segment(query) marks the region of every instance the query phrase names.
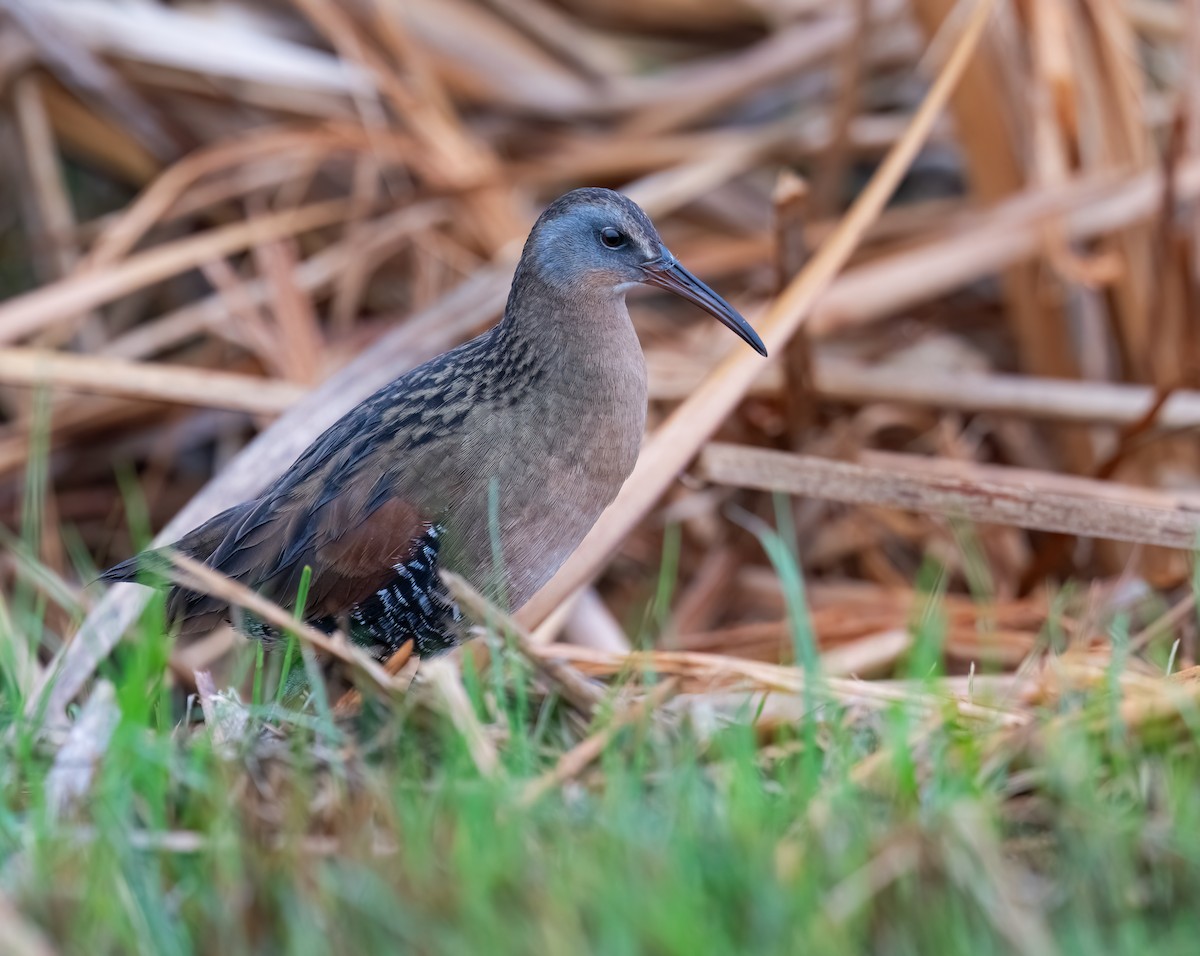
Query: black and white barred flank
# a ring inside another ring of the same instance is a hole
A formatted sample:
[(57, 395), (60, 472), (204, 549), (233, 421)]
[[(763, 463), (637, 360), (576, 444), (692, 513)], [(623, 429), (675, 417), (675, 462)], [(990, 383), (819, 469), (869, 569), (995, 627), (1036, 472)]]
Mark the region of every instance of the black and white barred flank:
[[(457, 605), (445, 590), (437, 570), (438, 540), (443, 532), (439, 525), (431, 525), (418, 541), (409, 559), (394, 566), (394, 576), (386, 585), (351, 609), (344, 622), (333, 615), (311, 621), (312, 626), (327, 633), (345, 628), (351, 641), (367, 650), (379, 661), (385, 661), (409, 640), (414, 641), (414, 651), (421, 659), (435, 656), (460, 643), (462, 615)], [(279, 632), (246, 614), (239, 626), (252, 638), (272, 640), (278, 637)]]
[(415, 642), (414, 651), (422, 658), (434, 656), (454, 646), (458, 641), (459, 625), (462, 619), (459, 608), (446, 592), (437, 570), (438, 539), (443, 530), (437, 525), (432, 525), (421, 538), (408, 561), (394, 566), (395, 575), (388, 584), (354, 607), (349, 615), (351, 640), (360, 645), (380, 649), (379, 658), (384, 661), (410, 638)]

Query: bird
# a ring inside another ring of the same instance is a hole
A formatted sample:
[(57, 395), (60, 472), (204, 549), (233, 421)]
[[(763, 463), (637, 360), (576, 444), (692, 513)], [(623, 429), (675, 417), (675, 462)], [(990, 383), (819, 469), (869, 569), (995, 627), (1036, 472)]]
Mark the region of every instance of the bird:
[[(470, 629), (439, 575), (442, 568), (456, 572), (489, 598), (515, 612), (547, 581), (576, 548), (635, 468), (648, 411), (645, 358), (625, 304), (626, 292), (641, 284), (668, 290), (711, 314), (765, 358), (768, 350), (746, 319), (670, 253), (647, 214), (630, 198), (608, 189), (587, 186), (565, 193), (541, 212), (524, 244), (501, 320), (490, 329), (393, 380), (329, 426), (262, 494), (215, 516), (165, 549), (142, 552), (102, 573), (102, 581), (154, 583), (146, 570), (168, 566), (172, 549), (202, 563), (287, 608), (294, 608), (305, 569), (311, 569), (302, 619), (328, 634), (338, 630), (383, 662), (409, 642), (418, 658), (429, 658), (465, 641)], [(282, 636), (265, 623), (215, 597), (175, 584), (167, 593), (167, 617), (178, 634), (198, 634), (230, 621), (252, 638), (270, 641)]]

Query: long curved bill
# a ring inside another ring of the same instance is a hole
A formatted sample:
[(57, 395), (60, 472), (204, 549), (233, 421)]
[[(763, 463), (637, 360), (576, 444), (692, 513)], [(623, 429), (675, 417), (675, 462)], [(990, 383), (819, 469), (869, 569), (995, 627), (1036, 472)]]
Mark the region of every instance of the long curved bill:
[(678, 262), (672, 254), (664, 248), (662, 257), (645, 265), (645, 282), (650, 285), (667, 290), (699, 306), (717, 319), (763, 356), (767, 356), (767, 351), (763, 342), (746, 320), (731, 306), (713, 290)]

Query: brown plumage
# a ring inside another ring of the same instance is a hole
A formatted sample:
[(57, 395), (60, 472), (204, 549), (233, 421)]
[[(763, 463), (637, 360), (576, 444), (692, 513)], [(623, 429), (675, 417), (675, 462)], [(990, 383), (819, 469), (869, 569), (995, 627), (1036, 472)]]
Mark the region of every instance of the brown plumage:
[[(304, 567), (313, 569), (305, 618), (328, 631), (340, 626), (383, 658), (411, 638), (422, 656), (450, 646), (463, 636), (458, 612), (442, 590), (437, 568), (453, 569), (493, 598), (516, 610), (557, 570), (619, 490), (635, 464), (647, 412), (644, 358), (624, 303), (625, 290), (638, 283), (656, 284), (701, 305), (765, 355), (761, 341), (736, 312), (673, 258), (640, 207), (609, 189), (580, 189), (563, 196), (542, 213), (525, 244), (503, 319), (489, 331), (402, 376), (349, 412), (316, 440), (262, 496), (221, 513), (173, 545), (288, 608), (294, 603)], [(209, 596), (174, 588), (167, 611), (187, 632), (206, 629), (231, 616), (231, 608)], [(107, 581), (131, 581), (154, 556), (138, 555), (103, 574)], [(241, 626), (254, 636), (268, 636), (267, 628), (245, 619)]]

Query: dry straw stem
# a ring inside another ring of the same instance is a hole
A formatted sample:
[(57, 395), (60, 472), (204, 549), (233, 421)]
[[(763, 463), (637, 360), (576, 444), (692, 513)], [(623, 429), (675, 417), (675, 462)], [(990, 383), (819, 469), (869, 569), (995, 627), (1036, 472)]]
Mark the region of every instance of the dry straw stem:
[(1119, 708), (1119, 721), (1121, 726), (1129, 730), (1143, 730), (1150, 724), (1179, 723), (1188, 729), (1194, 728), (1196, 716), (1200, 706), (1200, 674), (1190, 674), (1190, 679), (1162, 681), (1154, 693), (1129, 694)]
[[(1056, 191), (1032, 191), (1021, 194), (911, 249), (900, 251), (847, 271), (829, 290), (815, 309), (808, 329), (809, 335), (820, 337), (873, 322), (1007, 266), (1042, 254), (1045, 228), (1059, 218), (1070, 240), (1087, 240), (1152, 217), (1160, 209), (1164, 178), (1157, 170), (1123, 176), (1104, 174), (1080, 178)], [(1173, 185), (1179, 201), (1192, 200), (1200, 193), (1200, 159), (1179, 164)]]
[(454, 661), (444, 656), (427, 662), (422, 668), (422, 676), (433, 688), (446, 710), (448, 716), (462, 735), (472, 759), (480, 773), (486, 777), (494, 777), (500, 768), (500, 758), (495, 746), (477, 717), (462, 681), (461, 673)]
[(665, 71), (643, 82), (640, 87), (625, 87), (635, 94), (629, 98), (630, 106), (636, 104), (639, 111), (625, 123), (625, 133), (647, 138), (687, 126), (743, 98), (752, 92), (795, 74), (805, 67), (833, 54), (854, 36), (855, 24), (850, 16), (836, 16), (817, 22), (803, 21), (774, 33), (746, 50), (700, 64)]
[(915, 834), (903, 833), (889, 840), (868, 862), (833, 886), (822, 899), (822, 909), (825, 916), (834, 926), (841, 926), (847, 923), (866, 907), (888, 887), (917, 869), (922, 861), (922, 845)]
[[(631, 647), (626, 631), (609, 607), (594, 588), (584, 588), (578, 595), (575, 601), (567, 603), (568, 611), (563, 627), (564, 638), (567, 642), (614, 651), (629, 651)], [(723, 580), (722, 585), (728, 582)]]
[(51, 84), (44, 89), (44, 96), (57, 139), (63, 146), (84, 157), (98, 170), (120, 182), (140, 186), (151, 180), (162, 169), (162, 164), (123, 129), (61, 87)]
[[(1094, 424), (1131, 425), (1140, 422), (1157, 400), (1156, 389), (1150, 386), (1074, 381), (1002, 374), (956, 373), (923, 368), (916, 374), (912, 368), (869, 366), (853, 362), (818, 359), (815, 370), (817, 390), (825, 398), (859, 404), (889, 401), (971, 413), (996, 413), (1040, 420)], [(1200, 427), (1200, 392), (1179, 390), (1172, 393), (1152, 421), (1156, 429), (1170, 430)]]
[[(741, 400), (761, 372), (761, 358), (746, 348), (733, 353), (706, 381), (703, 387), (673, 413), (651, 438), (621, 493), (555, 578), (522, 609), (517, 618), (527, 625), (535, 625), (601, 570), (614, 551), (650, 509), (705, 442)], [(781, 352), (879, 215), (928, 136), (974, 52), (985, 29), (994, 0), (982, 0), (976, 6), (960, 38), (902, 138), (891, 151), (835, 231), (756, 324), (770, 352)]]
[(950, 704), (963, 716), (999, 726), (1019, 726), (1028, 722), (1029, 716), (1018, 711), (980, 704), (970, 699), (970, 692), (950, 681), (930, 682), (867, 681), (806, 674), (802, 668), (751, 660), (727, 655), (686, 651), (642, 651), (615, 653), (563, 644), (554, 644), (534, 648), (535, 654), (574, 662), (582, 672), (598, 675), (651, 672), (680, 677), (699, 691), (736, 686), (796, 695), (812, 693), (817, 701), (834, 700), (840, 703), (879, 707), (895, 703), (904, 703), (922, 711), (936, 710)]
[[(1168, 679), (1158, 678), (1122, 686), (1123, 694), (1118, 709), (1099, 716), (1090, 711), (1061, 714), (1042, 725), (1008, 728), (989, 741), (989, 765), (1007, 764), (1045, 743), (1068, 728), (1084, 726), (1094, 734), (1129, 733), (1148, 733), (1153, 729), (1171, 729), (1182, 734), (1193, 733), (1200, 710), (1200, 668), (1192, 668)], [(1109, 680), (1110, 666), (1097, 666), (1094, 685)]]
[(91, 309), (160, 281), (257, 244), (267, 243), (342, 221), (352, 212), (352, 204), (346, 200), (333, 200), (268, 215), (212, 230), (200, 235), (160, 246), (104, 269), (81, 271), (64, 280), (11, 299), (0, 306), (0, 342), (10, 343), (43, 329), (74, 318)]
[[(398, 686), (408, 687), (415, 676), (420, 658), (414, 658), (412, 640), (404, 644), (384, 662), (383, 668), (386, 673), (399, 679)], [(359, 712), (362, 704), (362, 695), (355, 687), (342, 694), (333, 708), (333, 715), (337, 718), (349, 717)]]
[[(974, 190), (986, 203), (1020, 191), (1024, 185), (1023, 169), (1010, 123), (1005, 122), (1009, 112), (1000, 61), (1015, 54), (1005, 32), (997, 31), (973, 62), (968, 65), (953, 99), (955, 119)], [(1074, 377), (1075, 362), (1068, 345), (1065, 321), (1038, 296), (1038, 273), (1034, 265), (1016, 264), (1003, 276), (1006, 297), (1011, 305), (1011, 322), (1024, 367), (1031, 372), (1049, 376)], [(913, 0), (913, 13), (931, 34), (962, 14), (961, 0)], [(1082, 460), (1087, 452), (1077, 446), (1072, 457)]]
[[(1152, 170), (1124, 175), (1106, 173), (1081, 177), (1056, 190), (1027, 191), (981, 214), (971, 216), (914, 247), (889, 254), (846, 271), (818, 302), (806, 329), (812, 337), (821, 337), (873, 322), (1004, 267), (1043, 254), (1047, 226), (1059, 220), (1069, 240), (1087, 240), (1148, 219), (1159, 212), (1165, 183), (1161, 172)], [(1172, 186), (1178, 202), (1193, 200), (1200, 194), (1200, 158), (1178, 164)]]
[(1017, 527), (1150, 544), (1188, 550), (1195, 548), (1200, 530), (1200, 499), (1115, 483), (1039, 471), (875, 452), (865, 455), (865, 464), (714, 442), (705, 448), (698, 466), (703, 477), (719, 483), (856, 504), (867, 504)]
[[(86, 261), (88, 267), (111, 265), (127, 256), (154, 226), (243, 195), (249, 188), (245, 171), (270, 162), (274, 179), (277, 170), (295, 162), (331, 156), (343, 152), (355, 154), (370, 151), (376, 158), (402, 163), (412, 150), (411, 142), (393, 133), (368, 137), (361, 128), (345, 124), (331, 124), (315, 129), (276, 128), (272, 127), (195, 151), (165, 170), (127, 207), (106, 226), (93, 244)], [(200, 184), (215, 180), (207, 189)]]
[(563, 697), (589, 719), (604, 696), (603, 690), (564, 662), (537, 654), (534, 649), (533, 637), (514, 618), (491, 603), (462, 577), (452, 572), (442, 571), (442, 577), (448, 589), (465, 613), (477, 621), (496, 626), (508, 634), (519, 651), (550, 681), (560, 689)]
[(253, 614), (281, 631), (289, 632), (314, 649), (340, 661), (386, 694), (393, 694), (404, 689), (373, 659), (339, 635), (330, 636), (298, 620), (289, 612), (250, 589), (202, 563), (177, 552), (170, 552), (169, 556), (175, 570), (173, 580), (183, 587), (216, 597)]
[[(299, 291), (313, 297), (330, 288), (354, 265), (376, 264), (418, 233), (447, 218), (450, 212), (449, 205), (439, 200), (407, 206), (358, 229), (354, 237), (336, 241), (297, 265), (288, 280)], [(104, 345), (102, 352), (116, 357), (143, 358), (174, 347), (203, 332), (221, 333), (231, 325), (229, 304), (224, 293), (216, 292), (136, 327), (116, 337)], [(237, 289), (238, 300), (247, 308), (256, 308), (269, 302), (272, 284), (264, 277), (242, 280)]]
[(308, 389), (289, 383), (240, 374), (182, 366), (163, 365), (29, 348), (0, 347), (0, 383), (32, 387), (43, 385), (79, 392), (222, 409), (274, 416), (283, 413), (303, 396)]
[[(323, 93), (341, 98), (373, 92), (368, 77), (351, 62), (342, 61), (323, 51), (240, 25), (238, 18), (212, 16), (157, 4), (114, 4), (105, 0), (37, 0), (50, 33), (71, 37), (75, 48), (83, 47), (137, 64), (148, 64), (202, 77), (205, 92), (210, 94), (215, 81), (230, 80), (242, 99), (306, 114), (324, 115)], [(122, 111), (121, 121), (136, 129), (134, 121), (151, 113), (144, 107)]]
[[(1034, 420), (1123, 426), (1140, 423), (1159, 398), (1155, 387), (1105, 382), (1090, 382), (921, 367), (918, 371), (904, 364), (875, 365), (817, 354), (814, 363), (814, 383), (819, 399), (858, 405), (887, 402), (951, 411), (998, 414)], [(681, 401), (702, 383), (706, 369), (702, 357), (677, 356), (664, 350), (648, 353), (650, 399)], [(1171, 392), (1153, 419), (1154, 429), (1175, 430), (1200, 427), (1200, 392), (1182, 389)], [(777, 395), (785, 385), (778, 366), (773, 366), (754, 383), (750, 395)]]
[(110, 682), (102, 680), (98, 682), (71, 728), (63, 745), (59, 750), (46, 780), (46, 801), (51, 814), (57, 818), (66, 814), (85, 797), (99, 762), (106, 750), (112, 734), (120, 721), (121, 713), (116, 701), (115, 689)]
[(615, 715), (607, 726), (595, 734), (587, 738), (561, 756), (552, 770), (532, 781), (526, 786), (519, 801), (522, 806), (530, 806), (546, 793), (578, 775), (600, 756), (616, 734), (625, 727), (643, 720), (676, 693), (680, 682), (674, 678), (669, 678), (656, 686), (636, 703)]
[[(492, 149), (462, 124), (429, 67), (423, 54), (411, 40), (402, 22), (395, 17), (377, 19), (378, 34), (367, 37), (350, 13), (329, 0), (293, 0), (298, 9), (327, 36), (346, 61), (359, 63), (373, 78), (383, 96), (391, 101), (394, 111), (419, 144), (413, 162), (424, 155), (420, 167), (430, 182), (449, 190), (475, 189), (469, 196), (472, 228), (490, 251), (497, 251), (516, 236), (518, 217), (511, 196), (497, 185), (501, 180), (499, 163)], [(387, 48), (404, 66), (403, 76), (393, 69), (380, 48)]]
[(822, 651), (820, 656), (822, 673), (832, 676), (854, 676), (862, 678), (890, 673), (898, 661), (908, 654), (914, 643), (914, 637), (907, 628), (893, 628), (849, 641), (841, 645)]
[(13, 108), (26, 156), (25, 175), (30, 188), (28, 200), (38, 222), (39, 241), (47, 247), (52, 273), (56, 278), (67, 273), (77, 259), (77, 251), (73, 242), (76, 224), (68, 190), (60, 169), (56, 143), (42, 92), (43, 82), (35, 73), (20, 78), (14, 85), (12, 96)]
[(58, 951), (35, 923), (31, 922), (11, 900), (6, 893), (0, 892), (0, 924), (3, 928), (3, 934), (0, 938), (0, 956), (57, 956)]
[[(178, 146), (156, 119), (155, 110), (114, 70), (87, 48), (79, 37), (88, 35), (79, 26), (77, 19), (81, 5), (60, 0), (0, 0), (0, 8), (37, 47), (40, 59), (60, 78), (80, 91), (90, 101), (103, 104), (104, 111), (119, 118), (124, 131), (134, 136), (141, 145), (161, 161), (178, 154)], [(55, 9), (67, 18), (70, 29), (63, 30), (61, 21), (56, 22)]]

